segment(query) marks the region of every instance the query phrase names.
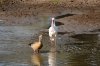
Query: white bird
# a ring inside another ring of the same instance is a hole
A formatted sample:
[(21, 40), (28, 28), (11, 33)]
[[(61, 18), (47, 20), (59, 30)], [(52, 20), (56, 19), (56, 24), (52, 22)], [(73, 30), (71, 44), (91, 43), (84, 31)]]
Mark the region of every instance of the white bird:
[(56, 25), (55, 24), (55, 18), (52, 18), (51, 25), (51, 27), (49, 29), (49, 36), (51, 41), (54, 41), (57, 36), (57, 33), (58, 29)]

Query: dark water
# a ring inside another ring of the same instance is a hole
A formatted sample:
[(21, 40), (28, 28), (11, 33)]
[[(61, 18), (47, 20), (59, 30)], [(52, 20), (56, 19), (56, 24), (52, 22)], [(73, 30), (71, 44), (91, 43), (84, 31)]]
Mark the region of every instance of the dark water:
[[(57, 47), (52, 47), (50, 46), (50, 42), (47, 34), (45, 35), (44, 33), (43, 38), (43, 45), (44, 45), (41, 51), (41, 53), (37, 54), (33, 54), (33, 53), (32, 49), (28, 46), (28, 42), (29, 43), (37, 38), (38, 38), (38, 32), (40, 30), (41, 30), (40, 28), (32, 26), (0, 26), (0, 66), (100, 66), (100, 35), (98, 34), (79, 34), (71, 36), (66, 36), (63, 41), (63, 39), (60, 39), (65, 36), (63, 36), (57, 39)], [(55, 51), (56, 51), (57, 49), (57, 52), (52, 52)], [(37, 36), (35, 36), (36, 34)]]

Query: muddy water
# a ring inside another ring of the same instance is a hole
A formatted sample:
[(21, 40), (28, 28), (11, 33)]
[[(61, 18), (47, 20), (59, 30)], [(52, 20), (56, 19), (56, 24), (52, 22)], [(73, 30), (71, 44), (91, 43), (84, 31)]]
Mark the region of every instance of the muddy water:
[[(33, 54), (32, 49), (27, 44), (38, 38), (38, 34), (39, 30), (41, 30), (40, 28), (33, 26), (0, 26), (0, 66), (36, 66), (34, 65), (41, 66), (99, 66), (100, 64), (100, 36), (97, 34), (79, 34), (71, 36), (67, 36), (66, 35), (65, 40), (61, 39), (57, 39), (57, 47), (52, 47), (51, 48), (49, 39), (48, 34), (44, 34), (43, 37), (43, 43), (44, 45), (41, 51), (41, 53), (37, 54)], [(54, 51), (57, 50), (57, 52), (51, 52)], [(59, 38), (62, 38), (60, 35)]]

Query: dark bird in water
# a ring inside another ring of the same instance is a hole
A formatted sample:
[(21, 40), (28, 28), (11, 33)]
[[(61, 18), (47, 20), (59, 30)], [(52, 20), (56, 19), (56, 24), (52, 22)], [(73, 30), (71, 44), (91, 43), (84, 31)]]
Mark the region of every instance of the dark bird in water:
[(39, 41), (32, 43), (29, 44), (33, 50), (35, 54), (36, 53), (39, 53), (40, 49), (43, 47), (42, 40), (42, 35), (39, 36)]

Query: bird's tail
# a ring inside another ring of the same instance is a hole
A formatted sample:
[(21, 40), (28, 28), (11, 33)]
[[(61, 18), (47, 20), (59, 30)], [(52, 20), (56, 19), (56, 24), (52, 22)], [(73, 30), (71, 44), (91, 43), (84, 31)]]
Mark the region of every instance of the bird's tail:
[(27, 44), (30, 46), (31, 46), (32, 43)]

